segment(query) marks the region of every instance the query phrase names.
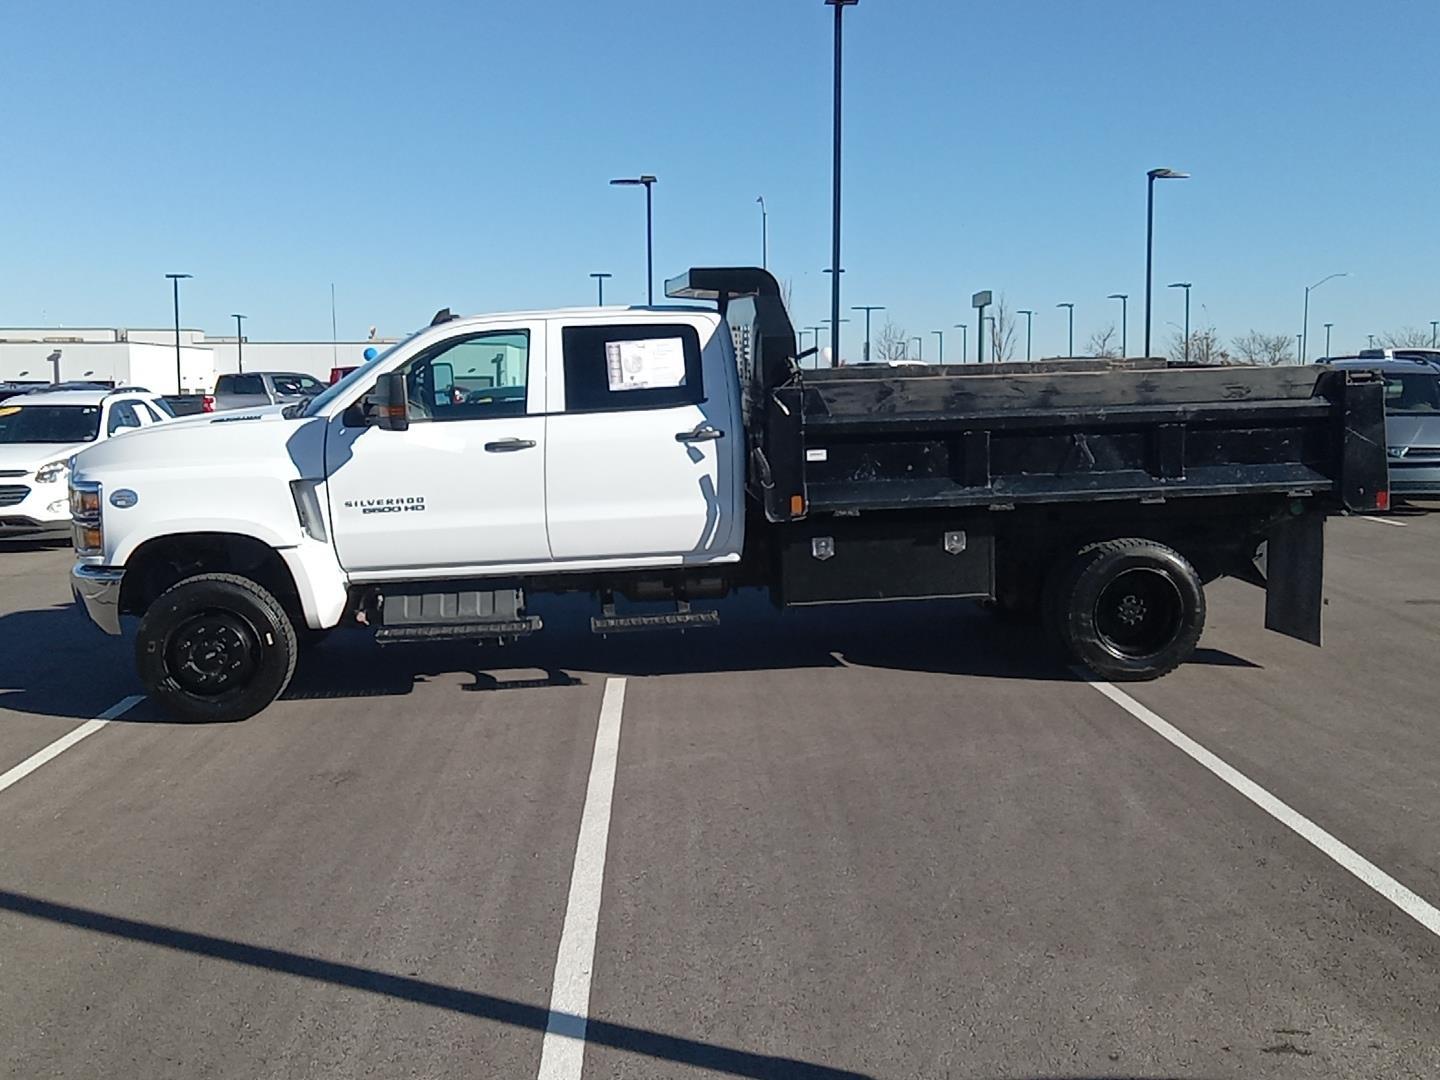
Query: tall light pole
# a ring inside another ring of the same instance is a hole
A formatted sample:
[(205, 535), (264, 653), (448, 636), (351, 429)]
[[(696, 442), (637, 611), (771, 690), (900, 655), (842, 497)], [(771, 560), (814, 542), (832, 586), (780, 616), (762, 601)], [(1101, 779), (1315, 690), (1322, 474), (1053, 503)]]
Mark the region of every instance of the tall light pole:
[(1299, 361), (1302, 365), (1308, 362), (1308, 319), (1309, 297), (1312, 290), (1335, 278), (1347, 276), (1347, 272), (1337, 272), (1329, 275), (1312, 285), (1306, 287), (1304, 294), (1304, 307), (1302, 327), (1301, 351)]
[(1107, 298), (1120, 300), (1122, 304), (1122, 334), (1121, 357), (1124, 358), (1128, 352), (1128, 294), (1110, 294)]
[(1432, 320), (1430, 324), (1432, 328), (1432, 334), (1431, 347), (1434, 348), (1437, 344), (1437, 327), (1440, 327), (1440, 320)]
[(865, 335), (863, 355), (863, 361), (869, 364), (871, 357), (871, 314), (876, 311), (882, 311), (886, 310), (884, 306), (864, 305), (860, 306), (853, 306), (852, 310), (865, 312)]
[[(1305, 335), (1302, 333), (1297, 335), (1297, 349), (1303, 350), (1304, 346), (1304, 341)], [(1305, 362), (1302, 355), (1299, 363), (1303, 364)]]
[(592, 272), (589, 276), (596, 280), (597, 286), (597, 306), (604, 307), (604, 281), (613, 276), (610, 272)]
[(824, 328), (823, 326), (811, 326), (806, 328), (812, 333), (813, 337), (812, 347), (815, 351), (815, 357), (814, 366), (818, 368), (820, 363), (820, 357), (819, 352), (820, 348), (819, 335)]
[(967, 344), (968, 338), (968, 324), (953, 324), (953, 328), (960, 329), (962, 333), (961, 350), (961, 361), (963, 365), (965, 358), (968, 352), (968, 348)]
[(237, 373), (243, 373), (243, 333), (242, 322), (247, 316), (240, 314), (233, 314), (232, 317), (236, 320), (237, 334)]
[(1375, 334), (1367, 334), (1368, 344), (1369, 349), (1374, 347)]
[(797, 328), (797, 356), (805, 351), (804, 344), (804, 337), (808, 330), (806, 327)]
[(193, 275), (186, 273), (168, 273), (164, 276), (172, 281), (175, 340), (175, 352), (177, 385), (176, 390), (177, 395), (183, 393), (182, 384), (180, 335), (179, 282), (183, 279), (191, 279)]
[(657, 180), (655, 176), (643, 173), (640, 177), (612, 179), (610, 183), (617, 186), (644, 186), (646, 196), (646, 241), (647, 263), (647, 306), (654, 306), (653, 285), (653, 212), (652, 189)]
[(762, 223), (762, 269), (768, 269), (768, 213), (764, 197), (760, 194), (756, 200), (761, 209)]
[(917, 359), (923, 361), (923, 337), (917, 336), (911, 339), (917, 343)]
[(938, 355), (937, 364), (944, 365), (944, 330), (933, 330), (932, 333), (936, 335), (938, 339)]
[(1073, 337), (1074, 319), (1074, 308), (1075, 306), (1073, 302), (1062, 302), (1055, 305), (1059, 308), (1063, 308), (1067, 309), (1068, 317), (1068, 346), (1067, 357), (1074, 357), (1074, 341)]
[[(1331, 354), (1331, 331), (1334, 324), (1331, 321), (1324, 324), (1326, 332), (1326, 342), (1325, 351), (1327, 360)], [(1432, 330), (1432, 338), (1433, 336), (1433, 328)]]
[(833, 159), (832, 174), (833, 180), (832, 205), (831, 314), (832, 361), (838, 365), (840, 354), (839, 332), (841, 299), (841, 202), (842, 128), (842, 66), (843, 16), (844, 8), (856, 4), (859, 0), (825, 0), (826, 5), (834, 8), (833, 114)]
[(1153, 243), (1154, 189), (1155, 181), (1161, 179), (1181, 179), (1188, 178), (1189, 174), (1165, 168), (1159, 168), (1148, 171), (1147, 208), (1146, 276), (1145, 319), (1145, 357), (1151, 356), (1151, 326), (1153, 267)]
[(1026, 351), (1026, 361), (1029, 362), (1032, 358), (1032, 352), (1031, 348), (1033, 328), (1033, 321), (1034, 311), (1029, 309), (1019, 309), (1016, 313), (1026, 316), (1027, 322)]
[(1184, 328), (1183, 359), (1188, 362), (1189, 358), (1190, 338), (1190, 292), (1193, 284), (1189, 282), (1176, 282), (1167, 287), (1172, 288), (1179, 288), (1184, 290), (1185, 296), (1185, 315)]

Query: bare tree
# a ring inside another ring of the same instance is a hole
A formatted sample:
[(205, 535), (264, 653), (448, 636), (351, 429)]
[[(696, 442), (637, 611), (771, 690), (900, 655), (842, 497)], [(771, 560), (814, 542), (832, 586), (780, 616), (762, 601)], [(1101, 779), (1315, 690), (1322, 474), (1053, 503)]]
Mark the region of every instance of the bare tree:
[(1172, 334), (1170, 345), (1170, 361), (1187, 360), (1191, 363), (1200, 364), (1220, 364), (1230, 362), (1232, 357), (1226, 350), (1214, 326), (1192, 328), (1187, 348), (1183, 333)]
[(881, 362), (892, 362), (906, 359), (908, 350), (908, 336), (906, 330), (887, 319), (880, 331), (872, 340), (872, 359)]
[(793, 292), (793, 280), (788, 278), (780, 284), (781, 297), (783, 305), (786, 311), (793, 313), (793, 306), (792, 302)]
[(1291, 363), (1295, 360), (1294, 340), (1288, 333), (1276, 334), (1269, 334), (1253, 329), (1233, 339), (1232, 345), (1236, 359), (1248, 363), (1271, 366)]
[(1008, 308), (1005, 296), (1001, 294), (994, 304), (990, 337), (990, 349), (992, 362), (1008, 361), (1014, 358), (1014, 339), (1016, 331), (1014, 314)]
[(1120, 354), (1117, 339), (1117, 333), (1115, 325), (1111, 324), (1091, 334), (1086, 344), (1087, 355), (1092, 357), (1113, 358), (1118, 358)]
[(1377, 343), (1383, 347), (1402, 348), (1430, 347), (1433, 339), (1431, 330), (1414, 327), (1405, 327), (1397, 331), (1393, 331), (1377, 335)]

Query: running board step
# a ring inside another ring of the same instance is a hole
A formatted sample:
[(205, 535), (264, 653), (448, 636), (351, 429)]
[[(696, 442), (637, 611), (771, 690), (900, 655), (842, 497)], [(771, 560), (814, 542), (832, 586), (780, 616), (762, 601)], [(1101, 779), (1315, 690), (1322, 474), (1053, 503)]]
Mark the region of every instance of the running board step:
[(720, 616), (717, 610), (688, 612), (670, 612), (655, 614), (629, 615), (606, 615), (591, 617), (591, 632), (602, 634), (653, 630), (684, 629), (719, 626)]
[(530, 635), (543, 628), (540, 616), (527, 616), (514, 619), (493, 620), (465, 623), (447, 623), (423, 625), (384, 626), (375, 631), (375, 640), (381, 644), (459, 640), (471, 641), (514, 638)]

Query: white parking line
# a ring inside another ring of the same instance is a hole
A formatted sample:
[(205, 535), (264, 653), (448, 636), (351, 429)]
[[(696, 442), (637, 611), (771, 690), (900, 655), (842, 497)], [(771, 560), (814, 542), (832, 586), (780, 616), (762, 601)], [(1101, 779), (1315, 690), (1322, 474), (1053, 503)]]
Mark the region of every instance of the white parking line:
[(1397, 527), (1407, 527), (1407, 523), (1402, 521), (1388, 519), (1374, 516), (1364, 515), (1360, 515), (1360, 519), (1380, 524)]
[(63, 752), (102, 728), (111, 721), (123, 715), (144, 700), (143, 695), (127, 696), (96, 717), (87, 721), (26, 759), (0, 776), (0, 792), (5, 790)]
[(542, 1044), (538, 1080), (579, 1080), (582, 1073), (591, 982), (626, 681), (623, 677), (607, 679), (600, 712), (585, 803), (583, 809), (566, 912), (557, 955), (548, 1020)]
[(1152, 711), (1112, 684), (1091, 679), (1082, 672), (1082, 676), (1101, 693), (1331, 859), (1432, 933), (1440, 937), (1440, 910), (1381, 870), (1358, 853), (1186, 735)]

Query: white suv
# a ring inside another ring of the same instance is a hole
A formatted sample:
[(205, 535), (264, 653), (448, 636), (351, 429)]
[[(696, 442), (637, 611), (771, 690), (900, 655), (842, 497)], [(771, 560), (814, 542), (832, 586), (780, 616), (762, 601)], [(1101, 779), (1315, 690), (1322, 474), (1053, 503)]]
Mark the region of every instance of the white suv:
[(109, 390), (41, 390), (0, 401), (0, 539), (17, 536), (68, 535), (70, 520), (67, 486), (69, 457), (88, 446), (123, 433), (169, 420), (174, 415), (161, 397), (141, 391)]

